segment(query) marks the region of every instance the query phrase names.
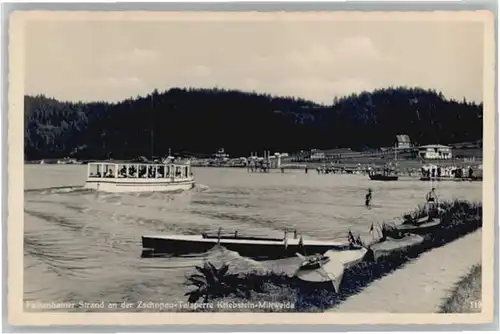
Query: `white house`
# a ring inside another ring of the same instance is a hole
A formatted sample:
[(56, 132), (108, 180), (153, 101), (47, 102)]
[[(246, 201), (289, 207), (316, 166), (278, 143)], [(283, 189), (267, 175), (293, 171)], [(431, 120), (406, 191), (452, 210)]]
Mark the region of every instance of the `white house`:
[(400, 149), (410, 149), (411, 147), (411, 141), (408, 135), (404, 134), (401, 134), (396, 136), (397, 140), (397, 148)]
[(443, 145), (423, 145), (425, 146), (420, 146), (418, 149), (418, 156), (423, 159), (451, 159), (452, 155), (451, 148), (447, 146)]
[(326, 156), (324, 152), (317, 150), (313, 149), (315, 150), (311, 150), (310, 160), (321, 160), (325, 159)]

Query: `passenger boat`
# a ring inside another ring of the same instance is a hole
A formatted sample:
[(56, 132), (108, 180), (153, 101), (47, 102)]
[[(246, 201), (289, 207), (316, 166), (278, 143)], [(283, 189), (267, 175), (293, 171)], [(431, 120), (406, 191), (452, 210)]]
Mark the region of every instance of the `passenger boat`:
[(205, 233), (198, 235), (170, 235), (160, 236), (148, 235), (142, 236), (143, 257), (166, 255), (182, 255), (203, 253), (208, 251), (217, 245), (222, 246), (231, 251), (235, 251), (242, 256), (258, 260), (269, 260), (296, 257), (296, 253), (309, 254), (323, 253), (332, 249), (337, 251), (362, 248), (359, 246), (350, 245), (347, 239), (341, 239), (329, 241), (309, 240), (305, 240), (295, 233), (293, 237), (288, 237), (287, 232), (283, 238), (275, 238), (252, 236), (241, 236), (236, 232), (229, 235), (220, 233), (210, 235)]
[(191, 171), (191, 167), (189, 163), (182, 164), (166, 163), (141, 163), (119, 162), (95, 162), (88, 163), (87, 178), (84, 188), (93, 189), (100, 191), (113, 193), (134, 192), (160, 192), (184, 190), (188, 190), (194, 187), (195, 183), (194, 177)]
[(398, 175), (388, 175), (380, 173), (371, 173), (370, 172), (369, 177), (371, 180), (382, 181), (397, 181), (399, 177)]
[(392, 162), (387, 163), (382, 170), (376, 170), (374, 171), (370, 170), (368, 174), (370, 179), (370, 180), (383, 181), (397, 181), (399, 177), (397, 169), (397, 159), (398, 161), (397, 154), (398, 150), (397, 146), (394, 146), (393, 151), (394, 149), (394, 161)]
[(371, 180), (384, 181), (397, 181), (399, 177), (396, 171), (394, 170), (389, 170), (388, 168), (384, 168), (384, 170), (380, 172), (381, 171), (370, 171), (369, 173), (369, 177)]
[(340, 289), (340, 285), (342, 281), (345, 270), (354, 266), (362, 261), (367, 253), (367, 249), (360, 246), (356, 249), (351, 249), (340, 252), (334, 250), (330, 250), (321, 255), (317, 255), (310, 257), (306, 257), (296, 254), (304, 259), (294, 276), (305, 282), (322, 284), (323, 283), (332, 283), (336, 293), (338, 293)]

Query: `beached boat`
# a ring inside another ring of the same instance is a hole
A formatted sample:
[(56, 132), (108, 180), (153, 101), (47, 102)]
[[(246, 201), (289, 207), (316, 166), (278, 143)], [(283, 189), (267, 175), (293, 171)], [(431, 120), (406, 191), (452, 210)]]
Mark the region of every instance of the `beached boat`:
[(188, 190), (194, 187), (195, 183), (190, 164), (156, 163), (105, 162), (94, 162), (88, 164), (87, 177), (84, 187), (90, 189), (94, 189), (99, 191), (115, 193), (132, 192), (160, 192), (184, 190)]
[(284, 238), (275, 238), (251, 236), (241, 236), (236, 233), (230, 234), (223, 234), (219, 233), (211, 235), (204, 233), (200, 235), (166, 235), (162, 236), (146, 235), (142, 237), (143, 256), (147, 257), (151, 256), (170, 255), (181, 255), (203, 253), (218, 245), (222, 246), (231, 251), (234, 251), (245, 257), (256, 259), (280, 259), (284, 258), (295, 257), (296, 253), (309, 254), (324, 253), (329, 250), (344, 250), (362, 248), (359, 246), (351, 246), (347, 239), (341, 239), (329, 241), (324, 241), (304, 239), (295, 234), (292, 238), (285, 234)]
[(331, 282), (336, 292), (338, 293), (340, 289), (340, 285), (342, 281), (345, 270), (352, 267), (362, 261), (367, 253), (367, 249), (363, 247), (359, 247), (358, 249), (345, 250), (340, 252), (332, 250), (327, 251), (322, 255), (317, 255), (310, 257), (304, 257), (299, 254), (296, 254), (304, 260), (294, 275), (299, 279), (306, 282), (322, 284)]
[(431, 232), (440, 225), (441, 221), (440, 219), (436, 218), (432, 219), (429, 221), (426, 216), (425, 221), (426, 222), (418, 223), (404, 223), (396, 226), (396, 229), (401, 232), (408, 233), (416, 234), (420, 235), (427, 234)]
[(369, 256), (371, 260), (376, 261), (381, 257), (386, 256), (390, 254), (395, 251), (403, 250), (416, 245), (420, 244), (424, 241), (424, 237), (420, 235), (412, 234), (408, 234), (400, 238), (394, 238), (388, 237), (384, 240), (373, 244), (369, 247)]

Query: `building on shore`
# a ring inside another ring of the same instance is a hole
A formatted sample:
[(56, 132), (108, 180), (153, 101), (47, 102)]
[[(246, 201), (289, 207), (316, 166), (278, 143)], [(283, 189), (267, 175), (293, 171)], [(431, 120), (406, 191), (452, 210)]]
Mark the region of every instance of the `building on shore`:
[(222, 161), (228, 161), (230, 158), (229, 154), (226, 153), (224, 149), (225, 148), (220, 148), (213, 156), (215, 160)]
[(326, 154), (324, 151), (316, 150), (318, 149), (315, 149), (311, 150), (309, 159), (312, 161), (322, 161), (326, 159)]
[(450, 147), (444, 145), (435, 144), (431, 145), (427, 145), (421, 146), (418, 149), (418, 154), (419, 158), (428, 160), (437, 159), (452, 159), (452, 152)]
[(411, 141), (408, 135), (404, 134), (399, 134), (401, 135), (396, 135), (397, 142), (397, 146), (396, 146), (398, 150), (411, 149), (412, 145), (411, 146)]

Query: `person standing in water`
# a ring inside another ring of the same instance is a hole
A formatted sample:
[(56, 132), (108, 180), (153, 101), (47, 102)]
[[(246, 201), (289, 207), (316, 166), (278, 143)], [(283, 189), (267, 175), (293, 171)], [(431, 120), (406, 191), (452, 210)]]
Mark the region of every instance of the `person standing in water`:
[(372, 190), (370, 189), (368, 189), (368, 193), (365, 196), (365, 206), (367, 207), (371, 207), (372, 194)]
[(430, 220), (431, 218), (431, 209), (432, 209), (437, 205), (438, 199), (435, 190), (435, 188), (432, 188), (431, 191), (428, 192), (426, 196), (427, 209), (427, 213), (429, 217)]
[(437, 196), (435, 190), (435, 188), (432, 188), (430, 192), (427, 193), (426, 198), (426, 202), (429, 203), (433, 203), (437, 202)]

